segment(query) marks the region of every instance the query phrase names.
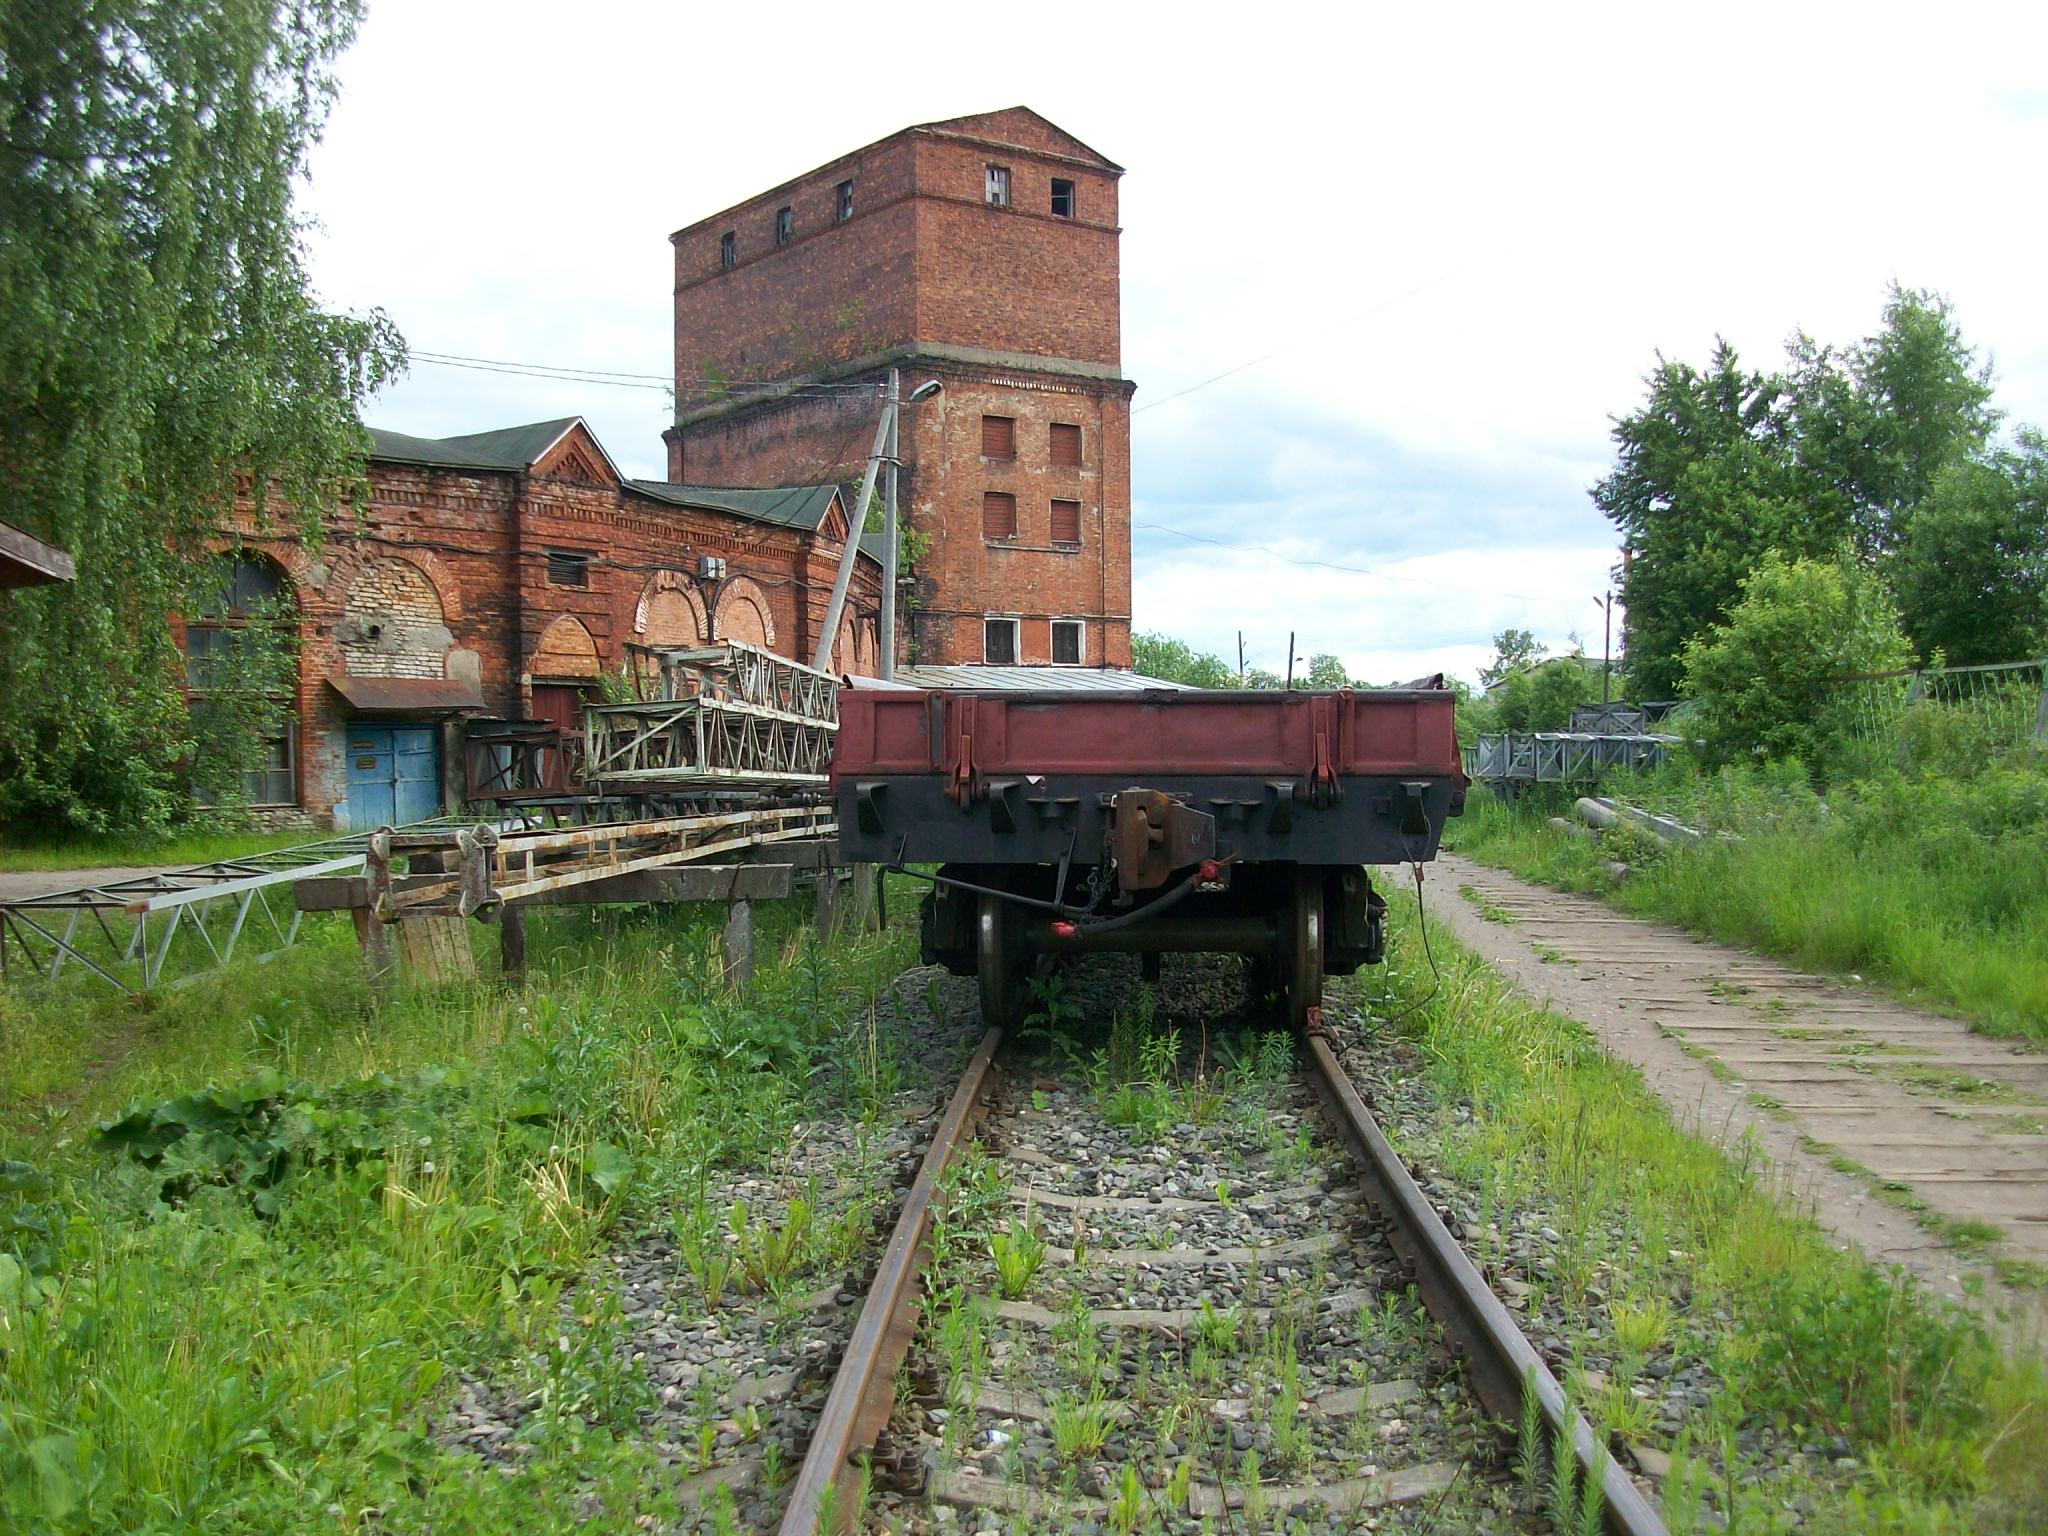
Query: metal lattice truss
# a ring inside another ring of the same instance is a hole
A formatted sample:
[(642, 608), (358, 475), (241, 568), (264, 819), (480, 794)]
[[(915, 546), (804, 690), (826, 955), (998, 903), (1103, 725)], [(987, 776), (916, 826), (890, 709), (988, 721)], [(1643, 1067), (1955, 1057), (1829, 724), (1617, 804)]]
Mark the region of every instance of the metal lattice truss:
[[(829, 840), (837, 834), (831, 806), (809, 805), (665, 818), (554, 831), (500, 832), (484, 825), (454, 833), (373, 835), (366, 867), (371, 905), (382, 921), (395, 921), (409, 913), (478, 914), (503, 903), (537, 900), (564, 889), (635, 873), (740, 855), (758, 847), (803, 840)], [(393, 879), (389, 862), (397, 854), (440, 866), (439, 874)]]
[(836, 678), (752, 646), (731, 641), (717, 646), (658, 652), (663, 700), (585, 706), (583, 776), (586, 788), (648, 790), (729, 786), (821, 786), (826, 782), (838, 720)]
[(1508, 733), (1482, 735), (1468, 755), (1467, 772), (1475, 780), (1551, 783), (1591, 783), (1607, 770), (1650, 768), (1662, 763), (1670, 746), (1683, 738), (1660, 734)]
[(304, 877), (355, 871), (364, 866), (363, 837), (308, 844), (248, 858), (178, 869), (0, 902), (0, 972), (9, 982), (34, 978), (54, 982), (68, 970), (88, 975), (127, 995), (193, 979), (254, 950), (263, 958), (296, 942), (302, 916), (293, 903), (291, 884)]

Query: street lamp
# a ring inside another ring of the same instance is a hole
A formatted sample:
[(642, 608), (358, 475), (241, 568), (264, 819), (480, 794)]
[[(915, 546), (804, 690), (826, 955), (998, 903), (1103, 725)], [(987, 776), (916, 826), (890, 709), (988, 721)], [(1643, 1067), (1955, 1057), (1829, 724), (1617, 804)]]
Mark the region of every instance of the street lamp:
[[(901, 405), (899, 369), (890, 369), (884, 408), (867, 461), (856, 505), (848, 511), (848, 534), (812, 661), (813, 668), (827, 671), (866, 517), (880, 467), (887, 463), (883, 568), (883, 602), (878, 628), (880, 674), (885, 680), (894, 676), (895, 607), (897, 552), (898, 419)], [(916, 404), (941, 392), (943, 382), (933, 378), (914, 388), (907, 403)]]

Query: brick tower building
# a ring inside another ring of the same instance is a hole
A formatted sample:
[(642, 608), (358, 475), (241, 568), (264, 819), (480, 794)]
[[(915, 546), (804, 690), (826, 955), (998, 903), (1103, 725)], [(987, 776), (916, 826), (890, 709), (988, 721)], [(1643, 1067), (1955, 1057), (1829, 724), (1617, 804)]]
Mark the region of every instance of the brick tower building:
[(916, 580), (905, 584), (898, 660), (934, 664), (1130, 665), (1129, 401), (1135, 386), (1120, 375), (1118, 166), (1026, 107), (911, 127), (674, 233), (676, 422), (666, 434), (670, 481), (699, 487), (785, 485), (857, 480), (873, 437), (888, 368), (901, 368), (904, 394), (932, 379), (943, 391), (903, 411), (901, 509)]

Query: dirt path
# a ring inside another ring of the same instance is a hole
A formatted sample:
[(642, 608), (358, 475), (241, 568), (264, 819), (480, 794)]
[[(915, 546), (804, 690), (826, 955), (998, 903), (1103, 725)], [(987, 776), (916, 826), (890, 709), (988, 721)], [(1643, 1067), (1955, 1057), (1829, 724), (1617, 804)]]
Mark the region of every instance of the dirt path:
[[(2018, 1260), (2048, 1278), (2048, 1058), (1971, 1032), (1965, 1024), (1790, 969), (1746, 951), (1698, 940), (1676, 928), (1626, 916), (1591, 898), (1565, 894), (1447, 855), (1435, 865), (1431, 914), (1528, 993), (1591, 1026), (1612, 1052), (1632, 1062), (1680, 1120), (1714, 1139), (1731, 1141), (1751, 1131), (1777, 1166), (1790, 1194), (1808, 1203), (1825, 1229), (1882, 1263), (1899, 1264), (1942, 1294), (1961, 1300), (1977, 1287), (2011, 1333), (2039, 1345), (2048, 1335), (2048, 1306), (2039, 1287), (2011, 1290), (2000, 1283), (1988, 1259)], [(1975, 1256), (1943, 1240), (1941, 1227), (1985, 1223)]]
[(120, 881), (190, 866), (177, 865), (26, 871), (0, 871), (0, 901), (10, 901), (61, 891), (67, 891), (99, 883)]

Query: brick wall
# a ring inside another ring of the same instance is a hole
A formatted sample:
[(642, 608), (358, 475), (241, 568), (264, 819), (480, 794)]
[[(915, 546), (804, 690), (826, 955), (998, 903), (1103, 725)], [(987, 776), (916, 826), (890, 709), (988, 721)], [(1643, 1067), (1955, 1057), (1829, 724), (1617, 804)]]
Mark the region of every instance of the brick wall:
[[(1117, 169), (1029, 111), (1014, 110), (909, 130), (676, 233), (676, 355), (680, 422), (668, 432), (670, 479), (700, 484), (757, 485), (859, 477), (879, 410), (884, 351), (902, 367), (905, 392), (938, 377), (945, 393), (906, 412), (903, 446), (904, 523), (928, 545), (914, 584), (918, 613), (898, 628), (907, 658), (912, 635), (922, 662), (981, 662), (985, 614), (1018, 614), (1021, 661), (1049, 662), (1053, 618), (1084, 621), (1087, 664), (1130, 664), (1129, 383), (1115, 376), (1120, 364)], [(833, 387), (769, 400), (703, 392), (704, 360), (722, 379), (823, 379)], [(982, 414), (1012, 415), (1018, 423), (1016, 459), (995, 464), (979, 454)], [(982, 494), (992, 489), (1017, 497), (1018, 529), (1013, 540), (982, 536)], [(1051, 465), (1047, 431), (1055, 420), (1082, 428), (1083, 462), (1071, 470)], [(1079, 541), (1053, 544), (1049, 522), (1053, 498), (1078, 502)], [(830, 223), (833, 186), (855, 179), (855, 218), (840, 226)], [(1010, 171), (1010, 207), (988, 206), (984, 179), (991, 164)], [(1054, 177), (1074, 183), (1074, 218), (1054, 217), (1050, 204)], [(774, 212), (786, 204), (795, 214), (792, 243), (774, 245)], [(719, 239), (735, 234), (736, 265), (720, 270)]]
[[(672, 506), (614, 483), (373, 463), (366, 514), (334, 525), (318, 550), (262, 532), (245, 508), (246, 546), (275, 560), (298, 608), (298, 799), (306, 815), (324, 824), (347, 798), (346, 736), (351, 708), (327, 680), (336, 676), (474, 681), (486, 714), (510, 719), (528, 715), (535, 677), (580, 678), (622, 666), (628, 642), (669, 643), (682, 638), (765, 638), (779, 652), (809, 661), (836, 566), (839, 541), (706, 510)], [(872, 674), (880, 573), (866, 560), (858, 563), (848, 606), (855, 635), (854, 668)], [(586, 553), (585, 586), (567, 586), (549, 581), (548, 549)], [(726, 559), (728, 578), (708, 585), (696, 573), (705, 554)], [(591, 443), (571, 467), (585, 475), (603, 458)], [(456, 770), (453, 736), (444, 741), (444, 766)]]

